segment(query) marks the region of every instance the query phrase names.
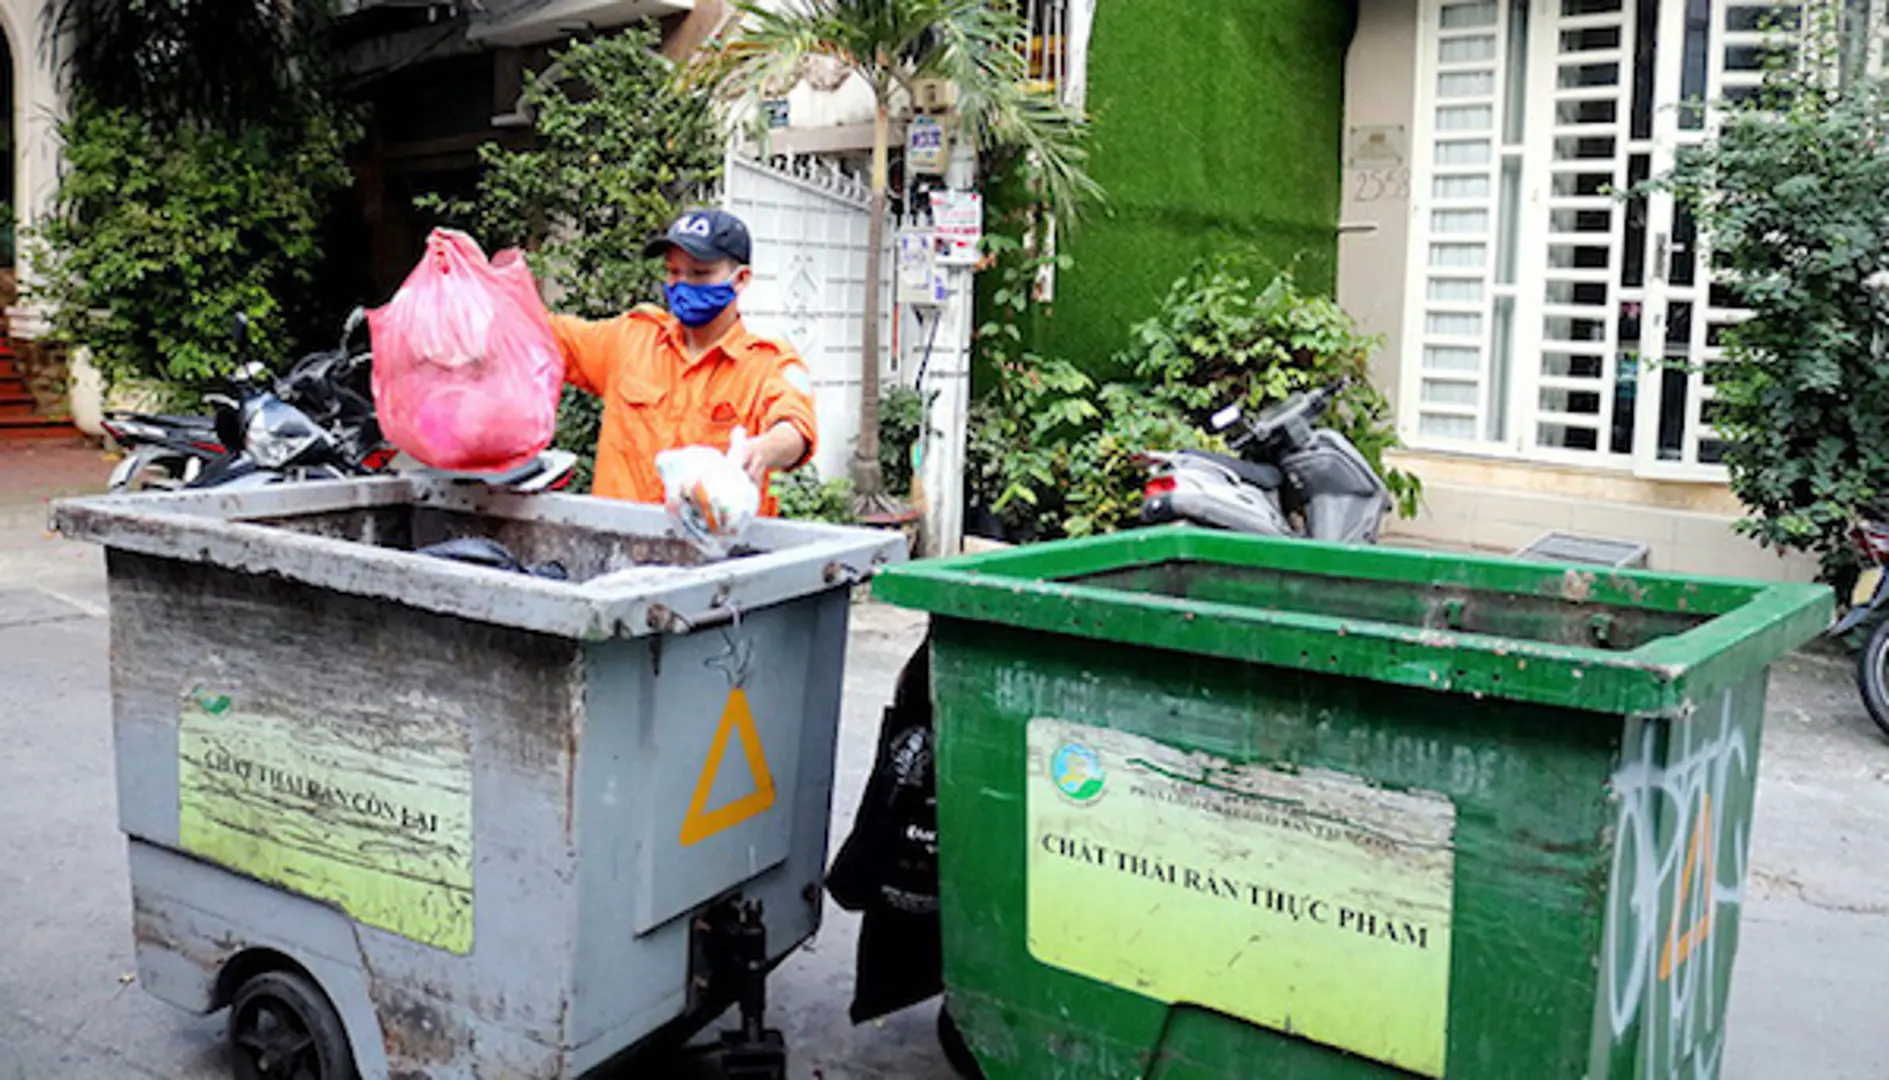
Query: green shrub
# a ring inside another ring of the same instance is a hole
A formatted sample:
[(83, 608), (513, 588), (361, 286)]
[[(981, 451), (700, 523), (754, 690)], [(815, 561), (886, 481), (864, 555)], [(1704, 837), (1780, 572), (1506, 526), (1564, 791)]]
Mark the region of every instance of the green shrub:
[(880, 461), (888, 493), (902, 498), (909, 496), (912, 490), (912, 447), (921, 439), (928, 401), (912, 388), (896, 386), (883, 395), (880, 411)]
[(1022, 389), (1006, 395), (993, 395), (973, 404), (967, 452), (970, 502), (989, 509), (1012, 534), (1037, 538), (1086, 535), (1123, 528), (1138, 517), (1147, 471), (1133, 460), (1138, 452), (1155, 449), (1223, 449), (1219, 441), (1191, 425), (1178, 410), (1149, 400), (1144, 388), (1116, 382), (1095, 388), (1089, 377), (1067, 361), (1032, 358), (1035, 366), (1016, 377)]
[(853, 485), (849, 479), (843, 478), (822, 481), (811, 464), (794, 471), (774, 476), (770, 487), (779, 502), (779, 511), (782, 518), (842, 524), (853, 524)]
[(993, 375), (987, 392), (970, 406), (966, 454), (966, 501), (997, 515), (1008, 532), (1052, 536), (1061, 534), (1070, 446), (1101, 414), (1091, 401), (1094, 385), (1090, 377), (1068, 361), (1043, 358), (1023, 348), (1022, 322), (1033, 301), (1033, 282), (1044, 267), (1066, 267), (1069, 260), (1029, 250), (1013, 237), (993, 232), (984, 236), (984, 248), (996, 258), (1000, 285), (989, 294), (994, 316), (978, 328), (975, 343), (979, 364)]
[(1806, 41), (1813, 62), (1774, 69), (1765, 94), (1726, 111), (1716, 138), (1684, 154), (1673, 172), (1657, 181), (1696, 215), (1720, 278), (1752, 314), (1725, 334), (1725, 356), (1708, 367), (1716, 393), (1704, 416), (1725, 440), (1730, 487), (1750, 513), (1739, 528), (1764, 544), (1816, 554), (1826, 578), (1840, 583), (1853, 578), (1858, 560), (1846, 537), (1851, 518), (1889, 496), (1889, 254), (1889, 218), (1884, 215), (1884, 193), (1889, 190), (1889, 81), (1878, 77), (1828, 79), (1841, 38), (1834, 26), (1816, 25)]
[(970, 503), (993, 512), (1010, 535), (1027, 538), (1086, 535), (1123, 528), (1137, 520), (1146, 473), (1134, 458), (1142, 450), (1225, 449), (1208, 424), (1212, 414), (1230, 403), (1251, 410), (1282, 400), (1291, 393), (1354, 379), (1325, 421), (1350, 439), (1385, 480), (1401, 514), (1414, 515), (1421, 497), (1418, 478), (1385, 467), (1381, 455), (1396, 444), (1386, 402), (1367, 380), (1366, 361), (1375, 340), (1359, 334), (1350, 318), (1330, 299), (1302, 296), (1284, 275), (1262, 290), (1225, 264), (1202, 264), (1174, 284), (1160, 312), (1134, 326), (1133, 345), (1115, 360), (1136, 379), (1099, 386), (1073, 363), (1022, 351), (1015, 319), (1028, 301), (1023, 289), (1035, 272), (1027, 259), (1006, 271), (1006, 284), (992, 294), (1004, 316), (980, 329), (984, 353), (996, 375), (990, 392), (973, 404), (967, 450), (967, 490)]
[(1301, 294), (1290, 275), (1279, 275), (1262, 290), (1228, 261), (1201, 262), (1172, 285), (1159, 313), (1131, 328), (1131, 347), (1117, 360), (1147, 384), (1153, 399), (1181, 411), (1196, 427), (1206, 427), (1213, 412), (1235, 403), (1251, 414), (1293, 394), (1351, 380), (1349, 387), (1337, 400), (1323, 422), (1349, 439), (1384, 480), (1401, 516), (1415, 516), (1421, 501), (1420, 479), (1384, 465), (1383, 452), (1398, 445), (1387, 399), (1369, 381), (1368, 358), (1382, 340), (1359, 332), (1353, 319), (1331, 298)]
[(1225, 449), (1223, 444), (1193, 424), (1178, 410), (1150, 398), (1142, 387), (1121, 383), (1103, 385), (1096, 398), (1100, 413), (1099, 425), (1071, 447), (1062, 531), (1071, 537), (1126, 528), (1138, 520), (1148, 473), (1146, 467), (1137, 463), (1136, 455), (1146, 450)]
[(292, 355), (301, 345), (289, 331), (321, 261), (319, 227), (329, 197), (350, 182), (342, 155), (352, 127), (323, 109), (309, 109), (297, 125), (255, 126), (232, 132), (195, 121), (166, 126), (128, 111), (97, 106), (81, 95), (60, 127), (66, 163), (53, 212), (29, 239), (40, 281), (29, 292), (51, 306), (55, 342), (90, 347), (92, 362), (107, 382), (146, 378), (197, 385), (234, 368), (236, 356), (231, 327), (236, 313), (248, 314), (255, 358), (270, 361)]
[(1093, 384), (1089, 377), (1069, 362), (1024, 355), (1014, 362), (1006, 361), (999, 366), (1000, 377), (993, 392), (972, 405), (967, 443), (967, 492), (970, 501), (995, 513), (1011, 530), (1033, 530), (1049, 536), (1060, 535), (1071, 459), (1070, 446), (1085, 437), (1101, 414), (1092, 402)]
[(578, 455), (570, 491), (589, 493), (594, 478), (595, 452), (602, 429), (602, 402), (600, 398), (567, 385), (563, 389), (558, 405), (554, 445)]

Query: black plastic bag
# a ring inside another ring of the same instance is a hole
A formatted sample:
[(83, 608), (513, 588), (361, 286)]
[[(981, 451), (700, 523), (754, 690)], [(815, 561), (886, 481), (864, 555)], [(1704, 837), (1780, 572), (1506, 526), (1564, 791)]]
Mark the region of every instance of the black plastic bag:
[(417, 549), (418, 554), (458, 561), (511, 573), (527, 574), (557, 581), (567, 580), (568, 575), (561, 563), (553, 561), (534, 566), (526, 566), (508, 549), (496, 541), (481, 537), (460, 537)]
[(874, 765), (850, 831), (827, 874), (827, 891), (843, 909), (862, 913), (850, 1017), (856, 1024), (887, 1015), (943, 992), (939, 921), (935, 782), (928, 636), (901, 671), (890, 707), (884, 713)]

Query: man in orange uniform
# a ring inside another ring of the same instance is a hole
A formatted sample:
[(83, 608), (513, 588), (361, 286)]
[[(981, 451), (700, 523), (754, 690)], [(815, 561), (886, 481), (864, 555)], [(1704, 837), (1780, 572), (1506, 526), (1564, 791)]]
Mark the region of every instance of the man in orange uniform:
[(751, 280), (751, 238), (741, 219), (719, 209), (686, 212), (645, 249), (645, 256), (665, 258), (668, 312), (646, 305), (602, 322), (557, 315), (550, 319), (566, 363), (567, 382), (604, 400), (593, 486), (595, 495), (645, 502), (663, 502), (664, 488), (654, 462), (659, 452), (694, 444), (727, 450), (736, 427), (750, 434), (743, 465), (763, 493), (761, 513), (773, 516), (779, 505), (766, 486), (770, 472), (796, 468), (810, 458), (818, 436), (808, 368), (788, 345), (748, 333), (738, 314), (736, 298)]

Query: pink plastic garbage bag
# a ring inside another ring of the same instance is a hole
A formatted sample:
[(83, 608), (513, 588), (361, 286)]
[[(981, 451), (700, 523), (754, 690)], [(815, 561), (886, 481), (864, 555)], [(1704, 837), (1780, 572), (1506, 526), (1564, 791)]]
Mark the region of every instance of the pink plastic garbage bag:
[(438, 228), (428, 236), (425, 255), (390, 301), (367, 314), (373, 349), (373, 390), (381, 432), (397, 447), (426, 466), (459, 471), (498, 471), (524, 464), (552, 442), (564, 372), (563, 359), (528, 267), (516, 250), (502, 251), (490, 263), (470, 235)]

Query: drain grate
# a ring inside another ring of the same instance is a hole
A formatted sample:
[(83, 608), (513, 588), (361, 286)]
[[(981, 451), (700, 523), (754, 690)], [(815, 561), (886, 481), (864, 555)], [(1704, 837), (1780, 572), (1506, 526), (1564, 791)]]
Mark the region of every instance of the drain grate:
[(1514, 553), (1516, 557), (1537, 561), (1597, 565), (1619, 568), (1647, 568), (1650, 547), (1638, 542), (1589, 537), (1550, 531)]

